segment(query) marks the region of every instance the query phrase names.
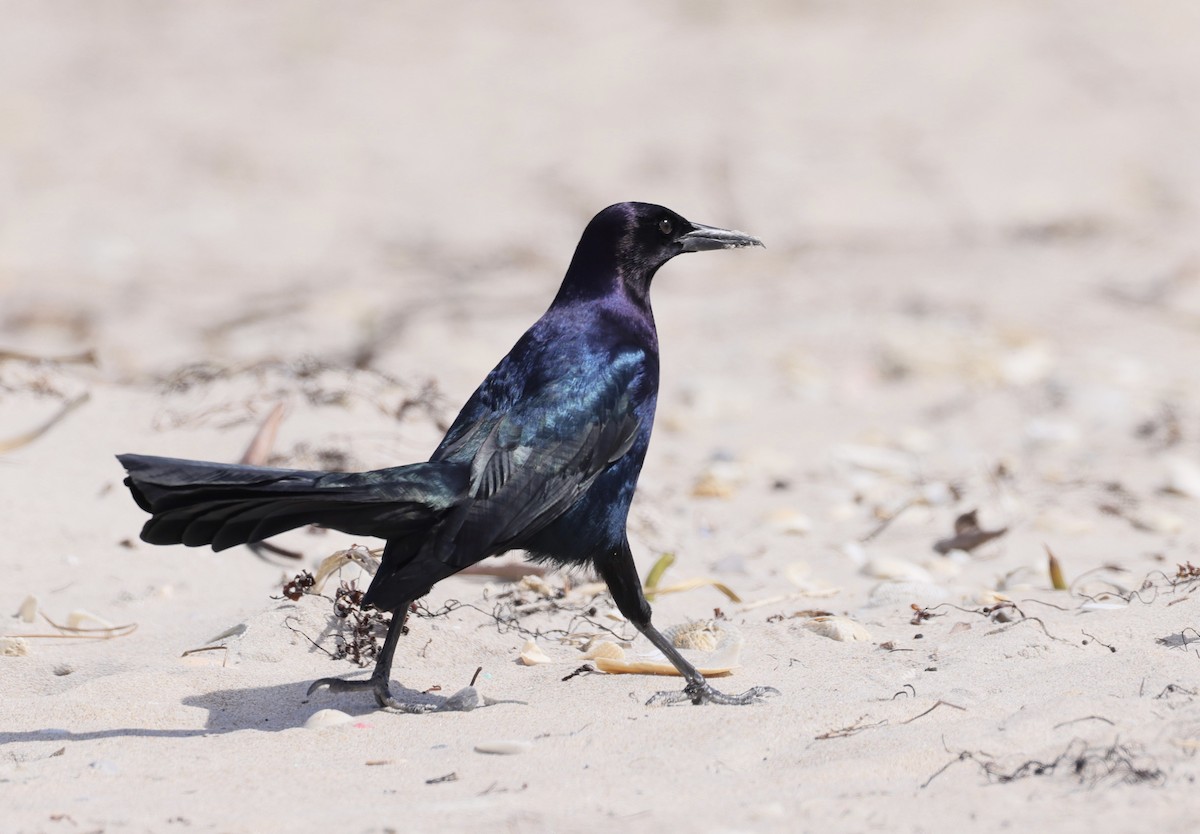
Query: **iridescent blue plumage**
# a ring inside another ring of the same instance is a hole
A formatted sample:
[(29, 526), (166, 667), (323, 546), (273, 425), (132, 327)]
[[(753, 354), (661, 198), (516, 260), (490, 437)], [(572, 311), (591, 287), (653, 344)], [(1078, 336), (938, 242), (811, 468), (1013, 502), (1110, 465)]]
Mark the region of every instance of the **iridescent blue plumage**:
[(142, 536), (152, 543), (212, 544), (217, 550), (310, 523), (387, 539), (382, 563), (363, 601), (396, 613), (373, 677), (364, 682), (321, 680), (313, 688), (372, 689), (380, 704), (403, 709), (387, 688), (392, 657), (409, 605), (440, 580), (487, 557), (515, 549), (557, 564), (591, 566), (605, 579), (621, 612), (669, 657), (689, 682), (683, 698), (694, 702), (751, 703), (766, 690), (730, 697), (714, 691), (652, 626), (626, 537), (626, 519), (652, 431), (659, 380), (658, 342), (649, 299), (650, 282), (661, 265), (682, 252), (761, 245), (751, 236), (691, 223), (661, 206), (625, 202), (603, 210), (587, 225), (555, 301), (475, 390), (428, 462), (363, 473), (341, 474), (235, 466), (132, 455), (121, 456), (134, 497), (151, 515)]

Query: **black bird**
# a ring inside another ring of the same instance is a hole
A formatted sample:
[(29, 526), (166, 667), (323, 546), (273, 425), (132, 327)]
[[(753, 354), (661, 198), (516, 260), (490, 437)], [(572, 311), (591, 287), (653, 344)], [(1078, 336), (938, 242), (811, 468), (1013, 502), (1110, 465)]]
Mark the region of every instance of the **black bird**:
[(370, 690), (381, 706), (416, 712), (394, 698), (389, 688), (392, 658), (411, 603), (427, 594), (437, 582), (488, 557), (518, 548), (537, 561), (593, 567), (606, 583), (620, 612), (687, 678), (683, 692), (659, 693), (650, 702), (750, 704), (777, 690), (761, 686), (733, 696), (716, 691), (652, 624), (626, 534), (627, 515), (650, 439), (659, 384), (659, 350), (648, 291), (658, 268), (680, 253), (763, 245), (753, 236), (694, 223), (659, 205), (623, 202), (604, 209), (587, 225), (559, 291), (548, 309), (488, 375), (463, 408), (428, 462), (361, 473), (337, 473), (222, 464), (128, 454), (118, 456), (129, 475), (125, 480), (139, 506), (153, 515), (142, 529), (141, 539), (153, 544), (211, 545), (215, 551), (256, 541), (308, 523), (387, 540), (381, 564), (362, 601), (394, 615), (372, 676), (366, 681), (319, 679), (309, 693), (325, 687), (335, 692)]

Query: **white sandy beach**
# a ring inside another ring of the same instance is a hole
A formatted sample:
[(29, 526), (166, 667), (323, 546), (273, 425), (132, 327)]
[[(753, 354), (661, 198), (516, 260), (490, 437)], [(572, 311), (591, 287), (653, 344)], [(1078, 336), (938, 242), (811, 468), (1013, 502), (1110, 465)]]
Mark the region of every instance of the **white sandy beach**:
[[(864, 831), (1194, 832), (1200, 813), (1200, 479), (1200, 7), (1188, 2), (886, 2), (436, 5), (257, 2), (10, 2), (0, 31), (0, 643), (0, 832), (45, 832)], [(302, 559), (147, 545), (114, 454), (128, 452), (237, 461), (275, 404), (286, 408), (270, 457), (276, 466), (374, 468), (425, 458), (473, 387), (549, 303), (587, 219), (623, 199), (659, 202), (694, 220), (758, 234), (769, 248), (676, 259), (655, 278), (663, 383), (656, 428), (629, 529), (643, 577), (664, 552), (677, 556), (660, 585), (713, 578), (741, 599), (708, 584), (654, 600), (659, 627), (718, 616), (744, 637), (739, 666), (719, 687), (775, 686), (782, 694), (755, 708), (644, 706), (679, 678), (580, 674), (582, 634), (634, 631), (608, 616), (611, 600), (579, 593), (588, 576), (547, 576), (559, 599), (509, 621), (510, 584), (480, 576), (448, 579), (425, 602), (436, 617), (414, 617), (397, 653), (393, 684), (412, 698), (448, 696), (471, 682), (499, 704), (471, 711), (408, 715), (376, 711), (369, 696), (304, 694), (314, 678), (367, 673), (333, 658), (332, 589), (362, 575), (348, 568), (318, 596), (283, 599), (283, 581), (357, 541), (335, 531), (298, 530), (276, 539)], [(996, 537), (968, 551), (936, 552), (970, 510)], [(118, 629), (101, 640), (56, 628), (81, 610)], [(860, 640), (832, 640), (812, 627), (822, 612), (858, 623)], [(84, 394), (87, 398), (32, 442), (14, 442)], [(525, 666), (518, 657), (532, 633), (553, 663)], [(304, 726), (326, 707), (350, 715), (338, 726)], [(1047, 551), (1058, 557), (1066, 590), (1052, 587)], [(38, 599), (34, 623), (15, 616), (30, 595)]]

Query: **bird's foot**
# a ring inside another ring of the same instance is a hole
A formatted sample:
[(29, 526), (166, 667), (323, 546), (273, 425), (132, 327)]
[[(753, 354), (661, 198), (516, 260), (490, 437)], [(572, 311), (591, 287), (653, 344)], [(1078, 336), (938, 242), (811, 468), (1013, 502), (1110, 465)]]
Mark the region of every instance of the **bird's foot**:
[(380, 707), (388, 710), (409, 714), (422, 714), (434, 712), (471, 711), (479, 707), (492, 705), (498, 703), (524, 703), (517, 701), (498, 701), (480, 695), (474, 687), (468, 686), (438, 702), (406, 702), (398, 700), (391, 692), (388, 679), (373, 677), (364, 680), (347, 680), (339, 678), (323, 678), (316, 681), (309, 688), (307, 694), (311, 696), (322, 689), (335, 693), (371, 691)]
[(339, 693), (369, 691), (374, 694), (376, 702), (380, 707), (412, 713), (420, 713), (432, 711), (434, 705), (420, 704), (406, 704), (397, 700), (391, 693), (389, 681), (385, 678), (373, 676), (365, 680), (347, 680), (339, 678), (323, 678), (313, 682), (306, 693), (310, 697), (320, 690), (327, 690), (332, 693)]
[(646, 706), (663, 706), (686, 702), (690, 702), (695, 705), (709, 704), (726, 705), (748, 705), (765, 702), (766, 697), (780, 695), (779, 690), (768, 686), (758, 686), (736, 695), (728, 695), (715, 689), (705, 681), (697, 683), (690, 683), (681, 691), (664, 691), (656, 693), (646, 702)]

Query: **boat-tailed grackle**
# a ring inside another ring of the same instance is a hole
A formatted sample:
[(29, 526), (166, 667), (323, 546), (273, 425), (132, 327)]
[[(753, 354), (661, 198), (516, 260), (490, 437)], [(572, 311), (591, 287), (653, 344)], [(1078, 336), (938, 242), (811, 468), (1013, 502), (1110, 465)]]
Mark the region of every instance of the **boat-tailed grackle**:
[(392, 659), (411, 603), (428, 593), (437, 582), (481, 560), (512, 550), (525, 550), (535, 561), (593, 567), (607, 584), (621, 613), (669, 659), (687, 681), (684, 691), (657, 693), (650, 703), (751, 704), (776, 690), (758, 686), (736, 696), (716, 691), (651, 623), (651, 610), (644, 597), (626, 533), (627, 515), (650, 439), (659, 384), (659, 350), (649, 294), (652, 278), (667, 261), (682, 253), (763, 245), (753, 236), (690, 222), (662, 206), (623, 202), (604, 209), (587, 225), (559, 290), (549, 308), (482, 381), (427, 462), (360, 473), (337, 473), (222, 464), (128, 454), (120, 456), (133, 497), (151, 516), (140, 535), (151, 544), (211, 545), (215, 550), (256, 541), (310, 523), (352, 534), (386, 539), (382, 562), (362, 601), (394, 615), (372, 676), (366, 680), (321, 679), (310, 690), (371, 691), (381, 706), (412, 712), (428, 709), (398, 702), (389, 689)]

